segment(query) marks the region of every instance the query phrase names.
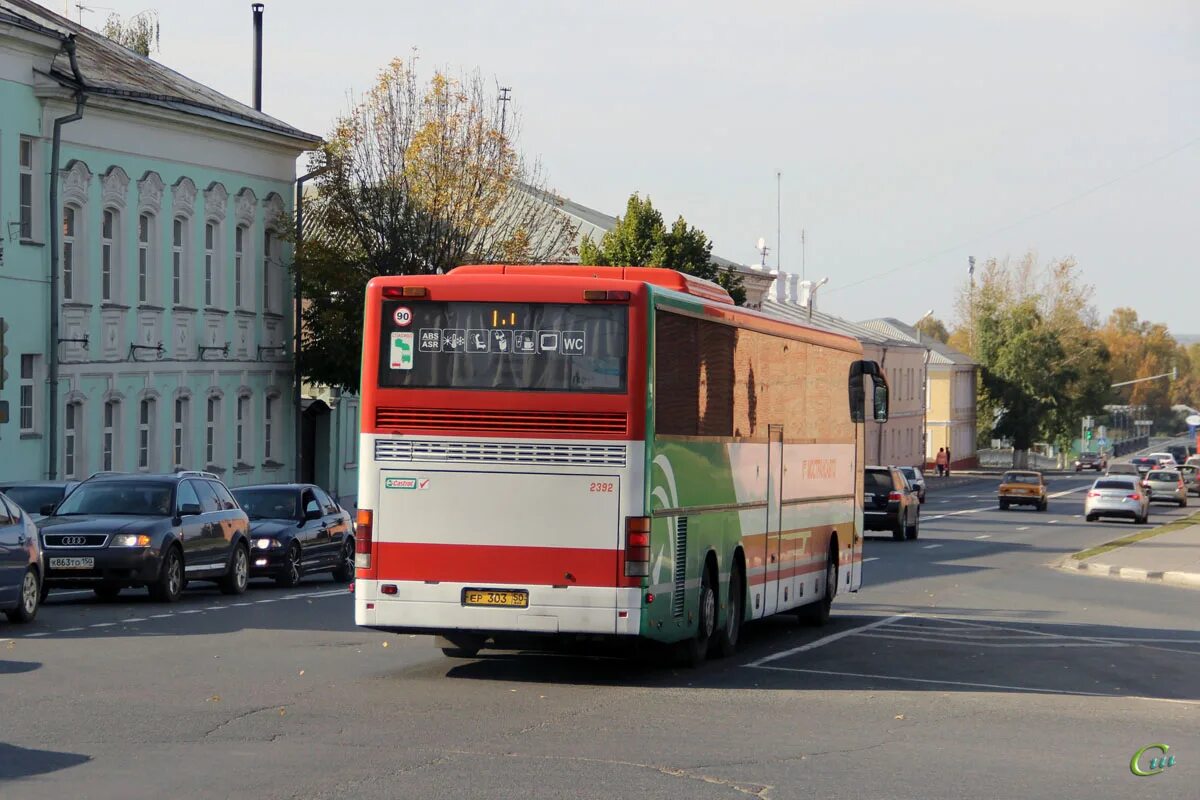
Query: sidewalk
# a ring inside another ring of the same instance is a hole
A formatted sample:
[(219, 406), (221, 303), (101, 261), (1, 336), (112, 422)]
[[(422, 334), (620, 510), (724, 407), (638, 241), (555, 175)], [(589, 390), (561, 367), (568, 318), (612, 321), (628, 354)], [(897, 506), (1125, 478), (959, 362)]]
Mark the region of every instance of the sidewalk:
[(1141, 531), (1066, 558), (1056, 566), (1062, 569), (1087, 574), (1161, 583), (1200, 589), (1200, 514), (1150, 531)]

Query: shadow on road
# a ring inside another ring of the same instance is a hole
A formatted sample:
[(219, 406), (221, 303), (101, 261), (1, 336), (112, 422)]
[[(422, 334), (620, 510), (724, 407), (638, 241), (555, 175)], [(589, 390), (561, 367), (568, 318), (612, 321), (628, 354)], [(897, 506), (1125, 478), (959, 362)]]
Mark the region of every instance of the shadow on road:
[(91, 760), (90, 756), (80, 754), (25, 748), (0, 742), (0, 781), (17, 779), (50, 773), (73, 767)]
[(40, 662), (12, 661), (0, 659), (0, 675), (5, 675), (20, 674), (35, 671), (43, 666)]

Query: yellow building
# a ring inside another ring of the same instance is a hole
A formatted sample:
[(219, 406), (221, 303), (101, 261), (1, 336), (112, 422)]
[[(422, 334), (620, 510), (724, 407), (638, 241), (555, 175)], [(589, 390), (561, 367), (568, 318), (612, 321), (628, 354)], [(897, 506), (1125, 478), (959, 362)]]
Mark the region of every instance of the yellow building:
[(918, 343), (928, 348), (929, 358), (926, 366), (925, 455), (927, 465), (931, 467), (939, 449), (949, 449), (952, 469), (977, 466), (976, 433), (977, 364), (969, 356), (942, 342), (922, 335), (913, 327), (893, 318), (880, 318), (859, 323), (867, 328), (892, 338)]

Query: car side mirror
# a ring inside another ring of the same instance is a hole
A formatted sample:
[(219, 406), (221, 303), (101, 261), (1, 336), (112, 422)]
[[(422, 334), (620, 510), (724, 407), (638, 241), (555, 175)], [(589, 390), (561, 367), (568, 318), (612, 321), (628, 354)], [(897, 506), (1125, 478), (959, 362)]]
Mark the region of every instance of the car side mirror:
[(47, 504), (40, 507), (40, 514), (43, 516), (51, 516), (53, 513), (55, 508), (55, 504)]
[(179, 517), (195, 516), (201, 514), (201, 509), (199, 503), (186, 503), (180, 506), (179, 513)]
[(317, 520), (322, 519), (323, 515), (320, 509), (311, 509), (306, 511), (305, 516), (305, 520)]

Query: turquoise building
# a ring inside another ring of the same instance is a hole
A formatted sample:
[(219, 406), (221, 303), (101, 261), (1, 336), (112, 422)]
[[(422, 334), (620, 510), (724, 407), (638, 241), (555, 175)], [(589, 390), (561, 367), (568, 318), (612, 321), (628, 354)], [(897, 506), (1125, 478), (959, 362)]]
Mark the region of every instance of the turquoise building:
[[(0, 480), (84, 477), (101, 470), (162, 472), (182, 468), (211, 470), (232, 486), (295, 479), (297, 418), (293, 395), (293, 305), (290, 244), (297, 157), (320, 144), (320, 137), (305, 133), (168, 69), (27, 0), (10, 0), (0, 7), (0, 314), (5, 326), (2, 402), (8, 406), (8, 420), (0, 425)], [(62, 124), (58, 174), (51, 174), (55, 120), (75, 113), (82, 93), (81, 118)], [(57, 234), (57, 302), (52, 301), (51, 271)], [(57, 208), (51, 208), (51, 181), (57, 181)], [(345, 463), (324, 453), (314, 461)]]

